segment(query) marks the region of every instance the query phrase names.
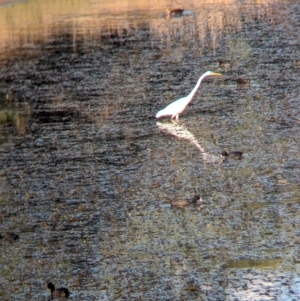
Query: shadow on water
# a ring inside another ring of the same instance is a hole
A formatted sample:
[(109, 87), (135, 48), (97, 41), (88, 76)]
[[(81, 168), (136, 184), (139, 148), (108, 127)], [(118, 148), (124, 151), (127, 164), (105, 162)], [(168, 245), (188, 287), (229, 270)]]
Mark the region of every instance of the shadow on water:
[[(150, 3), (143, 1), (108, 3), (77, 1), (36, 1), (10, 3), (0, 6), (0, 148), (1, 234), (13, 232), (19, 235), (19, 240), (1, 243), (1, 300), (45, 300), (51, 295), (46, 283), (69, 288), (73, 300), (292, 300), (300, 295), (299, 244), (299, 123), (300, 117), (299, 94), (299, 3), (295, 1), (229, 1), (223, 2), (191, 1), (177, 4), (188, 12), (168, 17), (165, 8), (172, 8), (171, 1)], [(181, 116), (178, 124), (154, 118), (156, 112), (175, 100), (189, 93), (200, 75), (208, 69), (223, 73), (221, 80), (210, 79), (203, 83), (191, 104)], [(199, 194), (202, 198), (199, 204), (178, 209), (170, 205), (175, 200), (188, 200)], [(243, 160), (220, 160), (223, 150), (243, 152)]]

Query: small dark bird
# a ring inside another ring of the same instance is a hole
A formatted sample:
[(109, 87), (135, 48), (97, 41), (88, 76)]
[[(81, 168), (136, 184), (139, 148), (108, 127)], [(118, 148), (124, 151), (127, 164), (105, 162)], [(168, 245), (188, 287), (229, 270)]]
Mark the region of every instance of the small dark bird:
[(51, 299), (66, 298), (68, 298), (70, 294), (69, 290), (68, 289), (63, 287), (55, 289), (55, 287), (53, 283), (51, 282), (49, 282), (47, 286), (51, 291)]
[(237, 80), (236, 78), (237, 85), (243, 87), (250, 86), (251, 80), (246, 78), (238, 78)]
[(243, 153), (240, 151), (235, 151), (228, 153), (227, 151), (223, 151), (221, 155), (222, 155), (223, 159), (223, 161), (230, 159), (234, 159), (237, 160), (243, 159), (242, 158)]
[(196, 195), (190, 200), (190, 204), (196, 204), (199, 202), (197, 201), (202, 201), (200, 195)]
[(188, 200), (184, 199), (171, 201), (171, 207), (184, 208), (185, 206), (192, 205), (196, 205), (199, 199), (200, 201), (201, 199), (199, 195), (194, 196), (191, 200)]
[(170, 16), (174, 17), (178, 17), (182, 16), (182, 14), (184, 10), (185, 9), (179, 8), (175, 8), (173, 9), (166, 9), (167, 14)]
[(8, 232), (2, 236), (0, 233), (0, 241), (12, 242), (17, 240), (19, 239), (19, 235), (16, 234), (12, 232)]
[(221, 60), (218, 60), (218, 67), (221, 69), (228, 69), (230, 68), (232, 64), (223, 60), (219, 59)]

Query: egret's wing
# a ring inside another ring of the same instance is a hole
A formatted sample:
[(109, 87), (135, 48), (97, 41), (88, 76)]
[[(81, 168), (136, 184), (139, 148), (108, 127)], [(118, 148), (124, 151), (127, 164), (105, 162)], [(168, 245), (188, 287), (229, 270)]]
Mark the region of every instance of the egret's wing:
[(175, 101), (170, 104), (165, 108), (162, 111), (163, 114), (164, 112), (164, 115), (174, 115), (179, 114), (183, 112), (187, 104), (186, 101), (186, 97), (179, 99)]

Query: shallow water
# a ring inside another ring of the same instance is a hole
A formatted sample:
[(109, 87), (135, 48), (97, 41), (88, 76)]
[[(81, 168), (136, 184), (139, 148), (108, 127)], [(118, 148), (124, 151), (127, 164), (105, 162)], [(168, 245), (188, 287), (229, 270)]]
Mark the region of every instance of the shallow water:
[[(20, 235), (19, 241), (1, 243), (1, 300), (45, 300), (50, 296), (45, 284), (50, 281), (59, 286), (68, 287), (74, 300), (294, 300), (300, 297), (299, 216), (299, 169), (300, 163), (299, 140), (299, 35), (300, 7), (297, 2), (255, 2), (251, 1), (204, 3), (198, 1), (178, 2), (178, 7), (187, 7), (188, 13), (176, 18), (166, 16), (165, 9), (171, 2), (149, 3), (137, 0), (130, 6), (80, 1), (60, 3), (43, 1), (29, 1), (0, 6), (1, 24), (0, 74), (1, 232), (12, 231)], [(221, 71), (224, 77), (205, 80), (188, 109), (181, 115), (179, 124), (153, 118), (156, 112), (174, 100), (188, 94), (205, 70)], [(201, 194), (201, 202), (183, 209), (171, 208), (170, 201), (189, 198)], [(221, 161), (220, 154), (225, 149), (243, 151), (243, 159)], [(237, 78), (251, 79), (250, 85), (237, 85)]]

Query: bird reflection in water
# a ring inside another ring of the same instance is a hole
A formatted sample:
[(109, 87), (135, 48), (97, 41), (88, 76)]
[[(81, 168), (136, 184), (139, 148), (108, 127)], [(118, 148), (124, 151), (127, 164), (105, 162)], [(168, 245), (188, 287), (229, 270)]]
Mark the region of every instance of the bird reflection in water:
[(220, 157), (209, 154), (204, 150), (195, 137), (185, 126), (175, 123), (167, 123), (157, 122), (156, 124), (161, 131), (165, 132), (174, 136), (178, 138), (190, 141), (199, 151), (201, 155), (204, 162), (209, 163), (220, 163)]

